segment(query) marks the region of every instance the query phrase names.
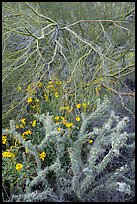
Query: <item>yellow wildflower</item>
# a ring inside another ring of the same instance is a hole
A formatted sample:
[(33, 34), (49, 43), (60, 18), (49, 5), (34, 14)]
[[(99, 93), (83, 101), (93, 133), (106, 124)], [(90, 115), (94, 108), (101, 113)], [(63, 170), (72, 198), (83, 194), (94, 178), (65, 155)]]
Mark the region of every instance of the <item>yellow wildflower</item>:
[(24, 118), (22, 118), (21, 121), (25, 126), (26, 123), (26, 119)]
[(20, 128), (24, 128), (23, 124), (20, 124)]
[(14, 158), (15, 156), (13, 153), (6, 151), (2, 153), (2, 157), (5, 158)]
[(35, 102), (39, 102), (39, 99), (35, 99)]
[(63, 83), (60, 81), (56, 81), (56, 85), (61, 85)]
[(24, 166), (20, 163), (17, 163), (15, 168), (16, 168), (17, 171), (21, 171), (21, 170), (23, 167)]
[(59, 93), (57, 92), (56, 91), (54, 95), (57, 99), (59, 97)]
[(19, 127), (19, 125), (16, 125), (16, 129), (20, 128)]
[(72, 109), (68, 106), (67, 106), (63, 108), (69, 112), (72, 112)]
[(71, 127), (73, 126), (73, 123), (66, 123), (66, 125), (65, 123), (66, 127), (70, 128)]
[(92, 138), (91, 140), (90, 138), (89, 143), (92, 144), (93, 142)]
[(76, 118), (76, 121), (80, 121), (81, 119), (78, 115)]
[(43, 162), (46, 156), (46, 154), (43, 150), (43, 152), (39, 154), (41, 159), (42, 159)]
[(65, 123), (66, 127), (70, 128), (71, 127), (70, 123), (66, 123), (66, 125)]
[(79, 109), (81, 106), (81, 104), (76, 104), (76, 107)]
[(59, 120), (59, 116), (57, 116), (56, 115), (55, 120)]
[(29, 103), (33, 102), (32, 101), (32, 98), (28, 98), (27, 101)]
[(38, 82), (38, 86), (40, 89), (43, 85), (42, 82)]
[(46, 88), (49, 89), (54, 89), (54, 86), (52, 85), (47, 85)]
[(83, 102), (82, 105), (84, 109), (85, 111), (87, 107), (87, 104)]
[(63, 116), (62, 123), (65, 124), (67, 123), (67, 121)]
[(63, 120), (65, 119), (63, 116), (59, 117)]
[(71, 121), (70, 125), (73, 126), (74, 125)]
[[(28, 135), (33, 133), (32, 132), (31, 130), (30, 130), (28, 130), (24, 132), (23, 131), (22, 136)], [(23, 138), (25, 138), (24, 136)]]
[(14, 146), (17, 146), (17, 144), (21, 144), (19, 143), (21, 142), (14, 137), (15, 141), (14, 139)]
[(35, 119), (32, 123), (32, 127), (35, 127), (36, 125), (36, 121)]
[(31, 92), (32, 89), (30, 85), (29, 84), (26, 90), (28, 93)]
[(20, 92), (22, 90), (20, 86), (19, 85), (18, 89)]
[(61, 128), (59, 127), (56, 129), (59, 131), (61, 131)]
[(49, 98), (48, 98), (47, 94), (44, 94), (44, 97), (45, 101), (48, 101)]
[(26, 133), (27, 134), (32, 134), (32, 131), (31, 130), (27, 130)]
[(7, 137), (3, 135), (2, 136), (2, 144), (6, 144), (7, 141)]
[(28, 153), (28, 149), (25, 149), (26, 155)]

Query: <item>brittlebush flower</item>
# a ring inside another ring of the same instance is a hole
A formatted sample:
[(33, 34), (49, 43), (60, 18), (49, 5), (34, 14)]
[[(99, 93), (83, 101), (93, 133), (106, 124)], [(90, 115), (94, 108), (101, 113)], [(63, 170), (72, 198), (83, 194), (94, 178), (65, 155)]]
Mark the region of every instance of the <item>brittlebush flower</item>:
[(90, 138), (89, 143), (92, 144), (93, 142), (92, 138), (91, 140)]
[(76, 118), (76, 121), (80, 121), (81, 119), (78, 115)]
[(35, 99), (35, 102), (39, 102), (39, 99)]
[(2, 144), (6, 144), (7, 140), (7, 136), (2, 135)]
[(19, 127), (19, 125), (16, 125), (16, 129), (20, 128)]
[(81, 104), (76, 104), (76, 107), (79, 109), (81, 106)]
[(42, 160), (43, 162), (46, 156), (46, 154), (43, 150), (43, 152), (39, 154), (39, 155)]
[(65, 124), (67, 128), (68, 127), (69, 128), (73, 126), (73, 125), (72, 121), (71, 123), (67, 123)]
[(32, 127), (35, 127), (36, 125), (36, 121), (35, 119), (32, 123)]
[(32, 134), (32, 131), (31, 130), (27, 130), (26, 133), (27, 134)]
[(63, 108), (69, 112), (72, 112), (72, 109), (68, 106), (67, 106)]
[(17, 163), (15, 168), (16, 168), (17, 171), (21, 171), (21, 170), (23, 167), (24, 166), (20, 163)]
[(38, 86), (40, 89), (43, 85), (42, 82), (38, 82)]
[(25, 135), (32, 134), (32, 131), (30, 130), (28, 130), (22, 133), (23, 137)]
[(33, 102), (32, 101), (32, 98), (28, 98), (27, 101), (29, 103)]
[(82, 105), (84, 109), (85, 111), (87, 107), (87, 104), (83, 102)]
[(55, 120), (59, 120), (59, 116), (57, 116), (56, 115)]
[(20, 128), (24, 128), (23, 124), (20, 124)]
[(24, 118), (22, 118), (21, 121), (25, 126), (26, 124), (26, 119)]
[(20, 91), (23, 89), (19, 86), (18, 89)]
[(59, 131), (61, 131), (61, 128), (59, 127), (56, 129)]
[(2, 157), (5, 158), (14, 158), (15, 156), (13, 153), (6, 151), (2, 153)]
[(47, 95), (48, 94), (44, 94), (44, 97), (45, 101), (48, 101), (49, 99)]
[(56, 91), (54, 95), (57, 99), (59, 97), (59, 93), (57, 92)]

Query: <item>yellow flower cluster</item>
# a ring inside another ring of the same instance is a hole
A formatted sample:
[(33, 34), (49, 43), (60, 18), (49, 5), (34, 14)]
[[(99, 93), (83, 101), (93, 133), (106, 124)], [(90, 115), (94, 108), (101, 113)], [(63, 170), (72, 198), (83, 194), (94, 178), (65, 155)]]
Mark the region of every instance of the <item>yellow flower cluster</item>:
[(14, 158), (15, 156), (13, 153), (6, 151), (2, 153), (2, 157), (5, 158)]
[(21, 121), (25, 126), (26, 124), (26, 119), (24, 118), (22, 118)]
[(2, 135), (2, 144), (6, 144), (7, 140), (7, 136), (6, 135)]
[(67, 128), (70, 128), (74, 125), (71, 121), (70, 123), (66, 122), (65, 125)]
[(43, 150), (43, 152), (39, 154), (39, 155), (42, 160), (43, 162), (46, 156), (46, 154)]
[(32, 131), (30, 130), (28, 130), (24, 132), (23, 131), (22, 136), (27, 135), (33, 134), (32, 133)]
[(65, 110), (68, 112), (72, 112), (72, 108), (68, 107), (70, 106), (66, 106), (64, 107), (60, 107), (60, 111)]
[(52, 89), (53, 91), (54, 87), (53, 85), (47, 85), (46, 88), (48, 89)]
[(33, 82), (31, 83), (27, 86), (27, 87), (25, 91), (28, 91), (26, 92), (31, 93), (32, 89), (34, 89), (35, 85)]
[(62, 123), (68, 128), (72, 127), (74, 124), (72, 122), (68, 122), (63, 116), (59, 117), (62, 119)]
[(52, 84), (61, 85), (63, 83), (59, 80), (53, 79), (50, 79), (52, 80), (47, 83)]
[(23, 167), (24, 166), (20, 163), (17, 163), (15, 168), (16, 168), (17, 171), (21, 171), (21, 170)]
[(82, 106), (85, 111), (87, 109), (87, 105), (91, 104), (89, 102), (85, 103), (87, 102), (83, 102), (82, 104), (78, 103), (77, 105), (76, 103), (76, 106), (79, 110)]

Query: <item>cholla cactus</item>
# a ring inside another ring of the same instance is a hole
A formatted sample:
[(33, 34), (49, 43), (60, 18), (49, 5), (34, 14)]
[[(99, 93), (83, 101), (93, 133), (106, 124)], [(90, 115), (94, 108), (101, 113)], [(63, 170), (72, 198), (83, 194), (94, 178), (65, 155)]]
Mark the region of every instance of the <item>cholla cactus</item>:
[[(45, 138), (38, 144), (34, 146), (30, 141), (27, 142), (23, 140), (15, 130), (13, 122), (11, 124), (11, 130), (3, 130), (3, 134), (7, 131), (12, 132), (22, 144), (29, 149), (29, 153), (33, 154), (37, 162), (37, 176), (31, 181), (27, 180), (25, 194), (15, 195), (11, 196), (11, 201), (25, 201), (23, 202), (44, 201), (54, 202), (61, 201), (82, 201), (86, 202), (95, 201), (99, 202), (104, 201), (122, 201), (128, 197), (132, 196), (134, 188), (134, 133), (128, 133), (124, 131), (124, 129), (128, 121), (128, 117), (121, 119), (112, 111), (109, 117), (102, 126), (93, 128), (92, 130), (87, 129), (92, 121), (97, 120), (109, 113), (109, 102), (106, 98), (102, 101), (98, 100), (97, 107), (95, 111), (87, 116), (83, 114), (81, 116), (83, 121), (76, 140), (74, 141), (70, 138), (67, 130), (65, 133), (56, 131), (56, 126), (49, 115), (35, 115), (42, 122), (45, 133)], [(43, 150), (43, 149), (50, 141), (54, 141), (56, 150), (56, 161), (42, 169), (41, 166), (41, 162), (38, 158), (37, 154), (37, 149)], [(64, 158), (67, 151), (69, 158), (69, 164), (66, 162), (66, 166), (62, 164), (63, 156)], [(48, 179), (49, 172), (53, 172), (55, 179)], [(44, 190), (37, 190), (38, 184), (42, 185)], [(86, 141), (91, 137), (94, 143), (90, 144)], [(67, 150), (65, 144), (70, 147)], [(132, 154), (129, 159), (129, 155)]]

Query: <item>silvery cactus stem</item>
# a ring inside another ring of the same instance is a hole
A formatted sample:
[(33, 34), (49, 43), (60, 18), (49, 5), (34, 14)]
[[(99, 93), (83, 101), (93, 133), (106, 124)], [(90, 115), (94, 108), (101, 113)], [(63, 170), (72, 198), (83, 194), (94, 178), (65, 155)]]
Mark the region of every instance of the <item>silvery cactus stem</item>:
[[(42, 122), (45, 136), (39, 143), (34, 145), (29, 141), (24, 141), (19, 134), (15, 130), (15, 125), (13, 121), (11, 121), (11, 130), (3, 130), (3, 133), (13, 133), (15, 136), (21, 143), (24, 147), (29, 149), (29, 153), (33, 155), (37, 163), (37, 176), (30, 181), (29, 178), (26, 182), (26, 190), (24, 194), (14, 195), (11, 196), (11, 201), (22, 201), (27, 202), (40, 201), (59, 202), (72, 201), (95, 202), (111, 201), (116, 202), (123, 201), (128, 197), (134, 195), (134, 186), (135, 188), (134, 175), (135, 169), (134, 152), (135, 146), (134, 141), (135, 133), (127, 133), (124, 129), (129, 120), (127, 117), (121, 118), (115, 115), (115, 111), (110, 111), (109, 99), (105, 98), (102, 102), (99, 98), (95, 111), (88, 115), (81, 114), (82, 122), (79, 131), (75, 140), (71, 139), (69, 132), (65, 130), (58, 132), (57, 128), (49, 114), (45, 115), (34, 115), (38, 120)], [(41, 162), (38, 158), (38, 154), (37, 149), (43, 150), (46, 146), (50, 144), (50, 141), (54, 142), (56, 158), (49, 166), (42, 167)], [(99, 119), (106, 115), (106, 119), (103, 124), (97, 126), (90, 129), (89, 127), (93, 122), (95, 120), (101, 120)], [(49, 173), (53, 173), (55, 177), (54, 181), (49, 179)], [(43, 190), (37, 190), (37, 185), (43, 185)], [(66, 156), (67, 153), (66, 166), (62, 162)], [(90, 137), (93, 140), (93, 144), (88, 143)]]

